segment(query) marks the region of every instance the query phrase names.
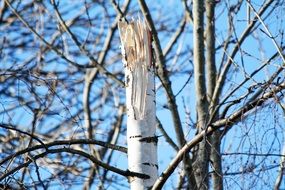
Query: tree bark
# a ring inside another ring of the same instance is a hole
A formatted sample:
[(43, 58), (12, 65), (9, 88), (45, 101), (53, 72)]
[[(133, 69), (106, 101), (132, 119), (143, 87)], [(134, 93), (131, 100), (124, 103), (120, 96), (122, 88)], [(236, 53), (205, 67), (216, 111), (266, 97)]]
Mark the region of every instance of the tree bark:
[(128, 168), (130, 171), (148, 175), (149, 179), (144, 179), (136, 177), (129, 178), (131, 189), (134, 190), (148, 189), (152, 187), (158, 176), (157, 153), (157, 138), (155, 135), (156, 117), (155, 108), (155, 94), (154, 71), (154, 67), (152, 62), (151, 43), (151, 35), (145, 23), (139, 20), (140, 21), (134, 21), (128, 24), (124, 22), (119, 23), (119, 29), (122, 46), (123, 63), (125, 68), (126, 86), (127, 125), (128, 157)]
[[(215, 51), (215, 2), (211, 0), (206, 0), (206, 28), (205, 32), (206, 44), (206, 60), (207, 82), (207, 91), (208, 101), (210, 105), (209, 108), (209, 116), (214, 119), (210, 122), (214, 122), (218, 118), (218, 114), (214, 113), (215, 107), (218, 103), (218, 98), (213, 103), (213, 93), (215, 88), (216, 82), (216, 74)], [(222, 166), (220, 150), (220, 144), (221, 138), (220, 131), (218, 130), (214, 132), (210, 138), (211, 147), (210, 158), (213, 171), (212, 175), (213, 187), (214, 190), (223, 190), (223, 179)]]
[[(207, 123), (208, 111), (208, 105), (206, 88), (205, 79), (205, 69), (204, 46), (204, 36), (203, 38), (204, 28), (203, 26), (204, 22), (203, 16), (204, 8), (204, 0), (193, 0), (193, 35), (194, 51), (193, 49), (194, 57), (194, 75), (195, 85), (196, 105), (198, 120), (197, 122), (198, 132), (199, 133), (205, 129)], [(198, 148), (194, 155), (194, 161), (193, 166), (196, 182), (198, 189), (208, 189), (208, 167), (209, 153), (208, 146), (206, 138), (199, 143)]]

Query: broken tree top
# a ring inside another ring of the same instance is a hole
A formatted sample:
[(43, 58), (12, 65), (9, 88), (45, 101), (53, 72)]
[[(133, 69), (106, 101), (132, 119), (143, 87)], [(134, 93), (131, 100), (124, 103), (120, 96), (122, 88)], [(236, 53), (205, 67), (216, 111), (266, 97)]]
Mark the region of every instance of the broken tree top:
[(146, 66), (152, 66), (151, 45), (151, 35), (147, 26), (145, 22), (139, 19), (139, 20), (128, 23), (124, 21), (118, 23), (118, 25), (121, 41), (121, 45), (124, 64), (132, 70), (133, 70), (134, 66), (138, 63), (142, 64)]
[[(125, 69), (126, 80), (127, 102), (127, 107), (129, 111), (129, 115), (133, 115), (134, 118), (140, 120), (144, 119), (146, 115), (148, 105), (153, 104), (154, 100), (154, 91), (155, 93), (154, 84), (154, 71), (152, 62), (151, 41), (151, 36), (148, 28), (145, 22), (139, 20), (137, 21), (132, 21), (131, 23), (123, 22), (119, 22), (118, 26), (121, 40), (122, 57)], [(147, 101), (151, 96), (152, 96), (151, 100)]]

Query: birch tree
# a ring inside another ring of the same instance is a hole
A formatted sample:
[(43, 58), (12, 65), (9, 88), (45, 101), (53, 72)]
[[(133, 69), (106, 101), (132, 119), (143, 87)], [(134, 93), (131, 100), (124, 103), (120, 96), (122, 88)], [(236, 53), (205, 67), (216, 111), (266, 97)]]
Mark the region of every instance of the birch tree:
[(126, 104), (127, 114), (127, 128), (128, 150), (128, 169), (131, 171), (144, 174), (150, 177), (143, 179), (138, 177), (130, 178), (130, 186), (132, 190), (147, 189), (151, 188), (156, 179), (158, 174), (157, 153), (157, 138), (155, 134), (156, 128), (155, 92), (154, 73), (154, 65), (152, 60), (151, 36), (146, 24), (140, 20), (138, 21), (133, 21), (129, 24), (122, 22), (118, 24), (121, 39), (122, 47), (121, 45), (124, 66), (125, 68)]
[[(284, 88), (284, 47), (284, 0), (233, 0), (229, 1), (207, 0), (158, 1), (142, 0), (101, 0), (97, 1), (85, 0), (70, 1), (66, 0), (36, 1), (2, 0), (0, 6), (0, 189), (147, 189), (284, 189)], [(131, 19), (141, 17), (137, 22)]]

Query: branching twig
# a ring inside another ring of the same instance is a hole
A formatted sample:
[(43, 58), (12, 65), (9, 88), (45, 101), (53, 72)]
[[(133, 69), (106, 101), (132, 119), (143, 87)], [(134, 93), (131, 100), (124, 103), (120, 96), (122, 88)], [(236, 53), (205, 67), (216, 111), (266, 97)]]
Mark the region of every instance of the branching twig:
[(7, 172), (0, 177), (0, 182), (9, 176), (22, 169), (23, 168), (27, 167), (34, 161), (40, 158), (44, 157), (49, 154), (64, 153), (64, 152), (82, 156), (82, 157), (86, 158), (90, 160), (95, 164), (113, 172), (126, 177), (134, 176), (142, 178), (150, 178), (147, 175), (133, 172), (126, 170), (122, 170), (118, 168), (111, 166), (97, 159), (93, 156), (83, 151), (65, 147), (63, 148), (55, 149), (51, 149), (47, 151), (37, 155), (30, 159), (24, 163)]
[(90, 145), (94, 144), (111, 149), (119, 151), (125, 153), (127, 153), (127, 148), (120, 146), (107, 143), (109, 142), (98, 141), (100, 140), (86, 139), (74, 139), (70, 140), (62, 140), (56, 141), (49, 143), (38, 145), (34, 145), (36, 146), (26, 148), (8, 156), (2, 160), (0, 161), (0, 165), (1, 165), (10, 160), (18, 156), (22, 155), (26, 153), (31, 152), (36, 150), (46, 148), (44, 149), (48, 150), (48, 148), (55, 146), (60, 146), (65, 145), (69, 146), (77, 144), (81, 144), (83, 145), (90, 144)]
[(285, 63), (285, 58), (281, 50), (281, 49), (277, 43), (275, 39), (272, 35), (268, 28), (265, 24), (263, 19), (261, 18), (260, 14), (256, 11), (252, 5), (249, 0), (247, 0), (247, 2), (250, 7), (253, 11), (256, 16), (264, 28), (266, 32), (265, 34), (271, 39), (275, 47), (281, 58), (283, 62), (284, 65)]
[(221, 119), (209, 125), (208, 129), (207, 130), (203, 130), (184, 146), (182, 147), (176, 156), (170, 163), (167, 169), (161, 174), (159, 178), (155, 183), (152, 189), (155, 190), (161, 189), (166, 181), (169, 177), (174, 171), (183, 158), (185, 154), (186, 154), (202, 140), (203, 140), (204, 136), (212, 134), (213, 132), (223, 127), (228, 128), (232, 127), (232, 125), (238, 122), (242, 117), (243, 116), (247, 114), (255, 108), (259, 106), (261, 106), (269, 99), (275, 96), (275, 94), (280, 92), (285, 89), (285, 82), (284, 82), (279, 85), (275, 87), (270, 91), (266, 93), (261, 97), (249, 103), (228, 117), (223, 119)]
[[(91, 65), (81, 65), (77, 63), (74, 62), (66, 57), (63, 52), (61, 52), (56, 48), (46, 41), (39, 33), (34, 30), (22, 16), (18, 14), (18, 13), (12, 6), (9, 2), (8, 0), (4, 0), (12, 11), (25, 26), (42, 41), (46, 46), (52, 50), (58, 55), (69, 63), (78, 68), (82, 69), (93, 68), (95, 67), (103, 74), (117, 82), (119, 85), (124, 86), (124, 84), (121, 80), (117, 79), (115, 75), (106, 70), (106, 68), (105, 68), (99, 64), (98, 63), (95, 59), (87, 55), (89, 55), (86, 51), (82, 51), (91, 59), (92, 63)], [(78, 45), (77, 43), (76, 45)]]
[[(229, 57), (229, 58), (222, 71), (219, 75), (218, 80), (217, 80), (213, 95), (212, 102), (216, 102), (216, 98), (217, 100), (220, 96), (221, 91), (224, 85), (224, 82), (226, 78), (230, 67), (233, 62), (232, 60), (233, 60), (241, 45), (244, 41), (249, 35), (251, 33), (252, 29), (255, 25), (257, 21), (257, 19), (258, 18), (254, 17), (251, 22), (244, 31), (239, 39), (236, 44), (232, 52)], [(274, 1), (275, 0), (268, 0), (265, 5), (261, 8), (258, 14), (258, 15), (262, 15), (267, 9)], [(212, 106), (213, 105), (209, 106), (212, 107)]]

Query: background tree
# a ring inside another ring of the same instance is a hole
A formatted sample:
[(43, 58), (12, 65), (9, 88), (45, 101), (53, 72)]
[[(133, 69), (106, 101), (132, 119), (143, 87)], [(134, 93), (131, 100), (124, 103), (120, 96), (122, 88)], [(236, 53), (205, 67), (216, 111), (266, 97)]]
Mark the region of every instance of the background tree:
[(218, 1), (214, 0), (172, 1), (114, 1), (92, 1), (86, 0), (68, 1), (2, 0), (0, 4), (0, 144), (0, 178), (1, 188), (26, 189), (38, 188), (47, 189), (129, 189), (128, 180), (135, 176), (145, 178), (145, 174), (127, 170), (126, 118), (124, 69), (121, 57), (120, 42), (117, 24), (121, 20), (129, 21), (138, 15), (144, 18), (151, 33), (153, 50), (153, 59), (155, 59), (157, 123), (159, 179), (154, 183), (153, 189), (230, 189), (279, 189), (285, 186), (283, 179), (284, 163), (284, 70), (284, 0), (233, 0)]

